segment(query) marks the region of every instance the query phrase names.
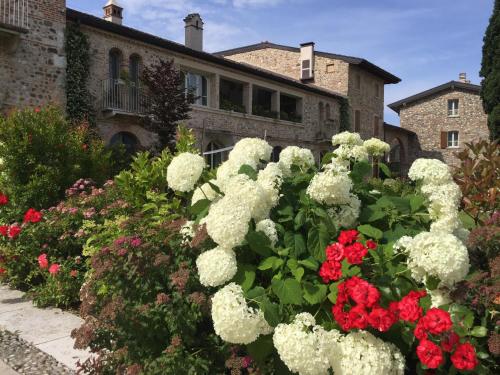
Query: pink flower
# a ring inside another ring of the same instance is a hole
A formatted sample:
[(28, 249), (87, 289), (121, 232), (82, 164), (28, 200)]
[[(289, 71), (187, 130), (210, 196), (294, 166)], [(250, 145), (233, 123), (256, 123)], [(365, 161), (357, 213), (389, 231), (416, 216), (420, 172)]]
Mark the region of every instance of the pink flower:
[(43, 253), (38, 258), (39, 267), (42, 269), (47, 269), (49, 265), (48, 258), (47, 259), (47, 254)]
[(127, 253), (127, 249), (123, 248), (122, 248), (118, 250), (117, 253), (120, 256), (125, 256)]
[(138, 247), (142, 244), (142, 240), (138, 237), (135, 237), (131, 240), (130, 245), (133, 247)]
[(58, 273), (60, 269), (60, 265), (55, 263), (50, 266), (49, 270), (48, 270), (51, 275), (54, 275)]
[(11, 239), (15, 239), (21, 232), (21, 227), (20, 227), (16, 224), (14, 224), (9, 227), (8, 236)]

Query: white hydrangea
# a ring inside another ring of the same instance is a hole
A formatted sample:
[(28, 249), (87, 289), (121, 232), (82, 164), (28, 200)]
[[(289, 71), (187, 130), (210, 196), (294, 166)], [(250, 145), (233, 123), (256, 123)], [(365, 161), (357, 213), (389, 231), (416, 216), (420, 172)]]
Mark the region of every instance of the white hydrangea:
[(430, 217), (435, 220), (431, 223), (430, 230), (432, 232), (441, 232), (452, 233), (460, 227), (461, 223), (458, 214), (458, 210), (455, 208), (450, 208), (449, 210), (445, 210), (435, 211), (435, 205), (431, 204), (429, 208)]
[(450, 295), (448, 290), (440, 289), (442, 288), (436, 288), (438, 289), (431, 290), (427, 290), (427, 293), (430, 295), (431, 299), (431, 307), (435, 307), (437, 308), (441, 306), (446, 305), (452, 302)]
[(220, 165), (217, 170), (216, 175), (217, 186), (219, 187), (222, 192), (225, 192), (228, 181), (233, 177), (237, 175), (241, 166), (230, 160), (227, 160)]
[(435, 184), (451, 182), (452, 178), (449, 168), (446, 164), (436, 159), (429, 159), (421, 158), (414, 161), (409, 171), (408, 176), (411, 180), (416, 181), (420, 180), (427, 184), (427, 183), (431, 183)]
[(315, 318), (309, 313), (302, 313), (297, 315), (291, 324), (279, 324), (275, 329), (273, 337), (273, 342), (281, 359), (287, 366), (291, 372), (297, 372), (301, 375), (326, 375), (331, 367), (330, 360), (332, 353), (338, 350), (337, 343), (340, 337), (340, 333), (336, 330), (326, 331), (320, 326), (315, 325)]
[(394, 243), (393, 248), (398, 251), (406, 251), (410, 246), (413, 240), (414, 239), (410, 236), (402, 236)]
[(280, 168), (278, 164), (273, 162), (274, 163), (268, 163), (264, 169), (259, 171), (257, 181), (264, 190), (267, 195), (268, 201), (271, 207), (275, 207), (278, 203), (280, 190), (283, 179), (283, 173)]
[(371, 138), (371, 139), (364, 141), (363, 144), (369, 155), (371, 155), (375, 157), (380, 157), (382, 156), (386, 153), (390, 151), (390, 146), (388, 143), (384, 142), (377, 138)]
[(348, 160), (352, 159), (356, 161), (364, 161), (368, 160), (368, 152), (366, 148), (362, 145), (354, 145), (354, 146), (346, 144), (340, 144), (338, 148), (333, 151), (336, 156), (341, 159)]
[(195, 189), (192, 196), (191, 205), (193, 205), (199, 201), (206, 199), (213, 201), (220, 197), (220, 196), (213, 188), (210, 184), (217, 186), (217, 181), (213, 179), (209, 181), (211, 182), (210, 183), (206, 183)]
[(237, 265), (236, 256), (233, 250), (220, 247), (213, 248), (215, 249), (204, 252), (197, 258), (196, 263), (201, 284), (208, 287), (216, 287), (224, 284), (233, 278), (237, 271)]
[(314, 157), (311, 150), (304, 148), (300, 148), (296, 146), (289, 146), (281, 151), (279, 159), (279, 165), (285, 176), (291, 176), (291, 166), (296, 165), (303, 169), (307, 169), (315, 165)]
[(332, 143), (334, 146), (337, 145), (348, 145), (353, 146), (358, 145), (358, 146), (363, 144), (363, 142), (359, 134), (357, 133), (353, 133), (346, 131), (340, 133), (333, 136), (332, 139)]
[(408, 253), (408, 268), (411, 270), (412, 276), (416, 281), (425, 282), (427, 276), (437, 277), (441, 281), (440, 285), (450, 287), (465, 278), (469, 270), (469, 258), (467, 249), (459, 239), (450, 233), (440, 232), (422, 232), (413, 238), (406, 246), (406, 250)]
[(332, 160), (327, 164), (323, 165), (323, 169), (329, 171), (333, 171), (336, 173), (347, 173), (349, 172), (350, 164), (349, 160), (347, 160), (340, 158), (332, 158)]
[(385, 342), (366, 331), (359, 331), (357, 332), (351, 332), (340, 339), (340, 343), (337, 346), (338, 350), (334, 352), (331, 360), (331, 364), (335, 375), (404, 375), (405, 361), (403, 355), (395, 345)]
[(329, 215), (337, 226), (338, 227), (347, 228), (351, 228), (356, 222), (360, 214), (361, 202), (357, 196), (351, 193), (349, 200), (346, 204), (335, 207), (329, 208), (327, 211)]
[(275, 222), (269, 219), (265, 219), (260, 221), (256, 224), (256, 231), (259, 231), (263, 233), (268, 237), (274, 247), (278, 240), (278, 235)]
[(424, 196), (431, 202), (435, 202), (447, 207), (453, 207), (456, 209), (458, 206), (462, 197), (462, 193), (459, 186), (452, 181), (448, 181), (450, 182), (437, 184), (431, 183), (424, 183), (421, 187), (421, 191)]
[(269, 161), (272, 153), (272, 147), (264, 140), (257, 138), (244, 138), (237, 142), (232, 150), (229, 154), (228, 158), (233, 163), (239, 166), (245, 165), (249, 165), (256, 170), (261, 161)]
[(253, 342), (262, 334), (268, 334), (272, 332), (272, 329), (266, 321), (262, 312), (248, 306), (245, 299), (241, 286), (234, 283), (230, 283), (215, 293), (212, 299), (212, 317), (215, 331), (224, 341), (235, 344), (248, 344)]
[(239, 174), (230, 178), (226, 187), (225, 196), (229, 198), (233, 198), (240, 201), (250, 212), (250, 216), (256, 220), (260, 220), (267, 217), (271, 208), (271, 203), (268, 199), (268, 196), (264, 190), (258, 182), (253, 180), (248, 176), (244, 174)]
[(170, 188), (177, 191), (184, 192), (192, 191), (200, 177), (206, 164), (204, 159), (202, 156), (185, 152), (187, 153), (182, 153), (173, 158), (170, 164), (167, 168), (167, 183)]
[(207, 232), (212, 239), (219, 245), (226, 248), (233, 248), (242, 244), (249, 229), (249, 222), (251, 218), (251, 212), (239, 198), (225, 196), (218, 201), (212, 204), (205, 221)]
[(328, 205), (345, 204), (350, 201), (350, 192), (352, 188), (352, 182), (347, 173), (340, 173), (338, 174), (331, 170), (326, 170), (315, 175), (311, 181), (307, 189), (307, 194), (313, 199), (320, 203)]
[(194, 221), (187, 221), (181, 228), (179, 232), (180, 233), (182, 237), (181, 244), (184, 246), (188, 245), (193, 238), (195, 234), (194, 227)]

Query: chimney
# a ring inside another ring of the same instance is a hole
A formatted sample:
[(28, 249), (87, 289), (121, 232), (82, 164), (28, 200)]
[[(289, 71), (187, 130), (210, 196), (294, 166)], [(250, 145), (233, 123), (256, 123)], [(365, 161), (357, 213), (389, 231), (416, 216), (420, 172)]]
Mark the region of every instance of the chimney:
[(123, 20), (123, 8), (118, 4), (117, 0), (108, 0), (108, 1), (104, 7), (103, 6), (104, 12), (104, 19), (107, 21), (117, 24), (121, 25)]
[(314, 42), (307, 42), (309, 43), (304, 43), (300, 45), (300, 62), (301, 70), (300, 79), (303, 81), (309, 81), (314, 79)]
[(192, 49), (200, 51), (204, 50), (203, 49), (203, 27), (204, 23), (201, 17), (198, 13), (189, 14), (184, 20), (185, 24), (185, 46)]
[(470, 83), (470, 80), (467, 80), (467, 76), (465, 72), (463, 72), (459, 74), (459, 81), (465, 83)]

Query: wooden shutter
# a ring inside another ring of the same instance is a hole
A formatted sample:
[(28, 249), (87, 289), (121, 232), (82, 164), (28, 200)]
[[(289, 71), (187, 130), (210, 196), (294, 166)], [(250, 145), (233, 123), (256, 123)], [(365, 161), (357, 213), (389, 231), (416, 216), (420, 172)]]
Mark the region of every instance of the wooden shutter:
[(441, 131), (441, 135), (440, 142), (441, 149), (445, 149), (447, 148), (448, 136), (448, 132), (444, 131)]

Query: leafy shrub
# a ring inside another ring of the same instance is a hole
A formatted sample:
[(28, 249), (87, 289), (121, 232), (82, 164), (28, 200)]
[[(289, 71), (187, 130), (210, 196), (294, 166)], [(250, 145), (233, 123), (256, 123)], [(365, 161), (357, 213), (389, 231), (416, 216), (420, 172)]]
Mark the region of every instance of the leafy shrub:
[(42, 109), (15, 111), (5, 118), (0, 118), (0, 158), (3, 162), (1, 167), (0, 182), (0, 191), (8, 195), (11, 203), (1, 213), (4, 218), (7, 214), (12, 219), (21, 214), (31, 207), (38, 209), (49, 207), (65, 196), (64, 192), (73, 182), (82, 177), (94, 179), (97, 183), (103, 183), (112, 173), (110, 154), (85, 123), (77, 127), (70, 126), (60, 111), (52, 107)]

